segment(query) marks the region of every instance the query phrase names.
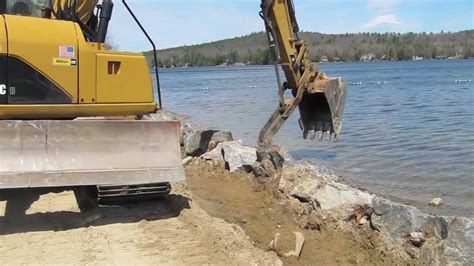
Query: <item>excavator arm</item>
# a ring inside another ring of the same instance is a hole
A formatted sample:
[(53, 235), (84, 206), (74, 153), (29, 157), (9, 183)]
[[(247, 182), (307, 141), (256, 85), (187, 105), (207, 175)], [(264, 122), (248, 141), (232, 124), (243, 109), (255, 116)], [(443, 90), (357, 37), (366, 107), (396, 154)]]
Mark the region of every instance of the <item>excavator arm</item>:
[[(82, 23), (87, 24), (93, 14), (96, 7), (98, 3), (98, 0), (84, 0), (80, 1), (74, 0), (51, 0), (52, 4), (53, 13), (60, 17), (64, 16), (67, 14), (76, 13), (78, 18)], [(72, 12), (73, 9), (76, 12)]]
[[(325, 134), (329, 140), (333, 137), (336, 141), (341, 129), (341, 124), (347, 93), (346, 81), (341, 78), (333, 78), (320, 71), (318, 66), (308, 60), (308, 48), (307, 43), (298, 37), (299, 27), (296, 19), (294, 5), (292, 0), (262, 0), (260, 15), (264, 21), (271, 55), (274, 61), (278, 84), (279, 105), (261, 131), (258, 140), (259, 145), (264, 147), (270, 145), (273, 137), (298, 106), (300, 113), (300, 126), (303, 131), (303, 137), (313, 139), (317, 136), (321, 140)], [(287, 81), (282, 83), (279, 70), (281, 65)], [(287, 90), (291, 91), (293, 98), (285, 99), (284, 95)]]

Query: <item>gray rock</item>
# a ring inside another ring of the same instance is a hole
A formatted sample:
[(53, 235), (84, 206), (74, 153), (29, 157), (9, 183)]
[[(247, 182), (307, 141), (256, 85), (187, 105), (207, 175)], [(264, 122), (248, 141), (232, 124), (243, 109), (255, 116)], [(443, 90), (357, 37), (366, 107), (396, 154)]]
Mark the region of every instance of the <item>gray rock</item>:
[(287, 148), (279, 145), (276, 145), (273, 147), (274, 151), (278, 152), (285, 161), (294, 161), (294, 159)]
[(201, 156), (200, 158), (207, 160), (218, 161), (222, 161), (224, 160), (222, 143), (219, 143), (215, 148), (208, 152), (202, 155)]
[(425, 219), (423, 214), (416, 207), (395, 203), (387, 199), (376, 197), (371, 201), (374, 208), (374, 213), (371, 217), (372, 224), (378, 228), (386, 230), (393, 239), (402, 238), (407, 236), (413, 232), (418, 232), (422, 230), (424, 225)]
[(426, 240), (425, 236), (424, 236), (423, 232), (412, 232), (411, 234), (410, 232), (409, 238), (408, 238), (411, 243), (415, 246), (420, 247)]
[(252, 171), (256, 178), (257, 177), (263, 177), (268, 176), (268, 175), (264, 167), (261, 162), (256, 161), (251, 165)]
[(434, 206), (441, 206), (443, 204), (443, 200), (440, 198), (433, 198), (429, 203), (429, 205)]
[(183, 120), (184, 117), (183, 116), (179, 116), (178, 114), (164, 110), (158, 110), (157, 112), (152, 114), (148, 115), (153, 121), (164, 121), (179, 120), (179, 121)]
[(279, 190), (294, 197), (306, 202), (316, 203), (319, 208), (326, 210), (334, 209), (344, 205), (358, 205), (371, 203), (373, 196), (368, 193), (361, 191), (346, 185), (334, 182), (326, 175), (320, 175), (321, 171), (318, 171), (318, 166), (307, 162), (285, 162), (283, 166), (282, 172), (279, 184)]
[(184, 142), (185, 150), (186, 154), (193, 156), (199, 156), (207, 152), (208, 146), (208, 144), (213, 135), (213, 134), (217, 132), (216, 130), (195, 130), (190, 136), (185, 139), (185, 144)]
[(219, 143), (212, 151), (206, 153), (201, 156), (202, 159), (218, 161), (223, 159), (231, 172), (243, 169), (248, 169), (252, 170), (254, 168), (262, 167), (262, 164), (257, 164), (257, 151), (255, 148), (242, 145), (242, 141), (228, 141)]
[(232, 132), (227, 132), (215, 130), (196, 130), (190, 137), (186, 138), (185, 143), (185, 148), (186, 154), (193, 156), (199, 156), (216, 147), (219, 143), (227, 141), (233, 141)]
[(280, 244), (282, 240), (280, 240), (281, 235), (280, 233), (276, 233), (268, 246), (268, 250), (274, 251), (281, 256), (285, 257), (296, 256), (298, 259), (304, 246), (305, 239), (304, 235), (300, 232), (293, 232), (295, 235), (295, 248), (296, 249), (285, 252), (284, 253), (284, 249), (289, 246), (291, 246), (292, 245), (288, 243)]
[(223, 142), (232, 141), (234, 140), (233, 137), (232, 133), (228, 131), (216, 131), (212, 136), (211, 140), (210, 140), (207, 148), (210, 150), (214, 149), (219, 144)]
[(239, 170), (247, 165), (249, 167), (257, 161), (256, 149), (252, 147), (245, 146), (239, 141), (230, 141), (221, 143), (225, 162), (227, 163), (230, 171), (233, 172)]
[(374, 196), (368, 193), (351, 187), (347, 185), (335, 182), (330, 182), (317, 191), (314, 197), (320, 208), (324, 210), (329, 210), (338, 208), (344, 206), (349, 206), (369, 204), (373, 201)]
[(182, 164), (185, 165), (189, 164), (193, 159), (193, 157), (189, 156), (187, 157), (182, 160)]
[(442, 240), (447, 239), (449, 222), (445, 217), (432, 215), (427, 215), (425, 218), (425, 223), (424, 227), (425, 231), (431, 238), (431, 236), (435, 237), (440, 240)]
[(184, 146), (189, 142), (191, 137), (199, 130), (207, 130), (209, 129), (205, 127), (190, 120), (186, 119), (186, 120), (181, 121), (181, 145)]
[(312, 163), (304, 161), (288, 161), (284, 163), (289, 167), (293, 168), (294, 170), (288, 169), (291, 171), (293, 171), (299, 175), (305, 175), (309, 174), (315, 176), (324, 181), (336, 181), (338, 180), (338, 176), (336, 175), (334, 171), (322, 165)]
[[(270, 160), (265, 160), (262, 162), (257, 161), (251, 165), (251, 171), (255, 176), (255, 177), (259, 178), (263, 177), (264, 178), (268, 177), (277, 178), (278, 176), (278, 171)], [(259, 180), (262, 181), (264, 180)]]
[(288, 161), (284, 163), (279, 184), (279, 190), (286, 194), (302, 199), (308, 202), (312, 201), (314, 196), (320, 187), (323, 180), (314, 170), (314, 166), (312, 164), (305, 162), (288, 162)]
[(474, 220), (471, 218), (453, 218), (449, 225), (449, 229), (447, 238), (444, 244), (445, 250), (445, 254), (449, 264), (453, 264), (457, 263), (463, 265), (474, 265)]
[(300, 232), (294, 232), (295, 236), (295, 249), (288, 252), (284, 254), (285, 257), (294, 256), (298, 258), (299, 258), (304, 245), (305, 239), (304, 235)]
[(273, 168), (277, 169), (281, 169), (282, 168), (285, 161), (285, 160), (281, 154), (278, 151), (263, 149), (258, 148), (260, 149), (257, 149), (257, 161), (260, 162), (270, 161), (273, 165)]

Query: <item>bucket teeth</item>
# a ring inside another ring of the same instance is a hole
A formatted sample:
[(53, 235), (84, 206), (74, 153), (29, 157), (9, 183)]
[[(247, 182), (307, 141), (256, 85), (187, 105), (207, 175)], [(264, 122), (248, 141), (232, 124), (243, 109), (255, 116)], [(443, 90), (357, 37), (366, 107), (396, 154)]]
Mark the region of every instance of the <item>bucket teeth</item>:
[(315, 130), (318, 131), (322, 131), (323, 127), (323, 124), (319, 121), (318, 121), (314, 124), (316, 124)]
[[(304, 125), (302, 119), (300, 119), (302, 118), (298, 119), (298, 122), (301, 130), (304, 130)], [(303, 138), (306, 139), (306, 137)]]
[(322, 141), (320, 140), (322, 140), (324, 136), (323, 137), (323, 132), (322, 131), (318, 131), (318, 140)]
[(322, 131), (327, 133), (332, 131), (332, 127), (331, 123), (327, 122), (325, 123), (324, 124)]
[(327, 140), (330, 144), (331, 140), (335, 143), (337, 143), (339, 140), (339, 135), (330, 130), (324, 132), (320, 130), (305, 130), (303, 133), (303, 138), (306, 139), (314, 140), (316, 139), (320, 141), (323, 140)]

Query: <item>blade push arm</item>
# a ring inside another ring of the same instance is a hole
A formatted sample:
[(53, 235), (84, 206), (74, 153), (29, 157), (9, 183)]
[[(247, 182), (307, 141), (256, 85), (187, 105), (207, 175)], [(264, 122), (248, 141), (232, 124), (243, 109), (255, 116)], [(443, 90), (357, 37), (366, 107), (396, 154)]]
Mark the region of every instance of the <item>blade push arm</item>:
[[(301, 117), (299, 121), (305, 140), (308, 136), (313, 140), (318, 134), (320, 139), (326, 134), (330, 140), (333, 135), (336, 139), (341, 129), (341, 121), (347, 94), (346, 83), (342, 78), (331, 78), (326, 76), (315, 63), (311, 63), (308, 58), (307, 43), (298, 37), (299, 29), (295, 14), (295, 10), (292, 0), (262, 0), (261, 5), (262, 10), (260, 14), (264, 21), (271, 54), (274, 60), (279, 89), (279, 106), (261, 131), (258, 142), (261, 147), (271, 144), (272, 138), (298, 106)], [(285, 90), (292, 90), (293, 99), (284, 99)], [(286, 82), (282, 83), (279, 72), (280, 65), (285, 73)]]

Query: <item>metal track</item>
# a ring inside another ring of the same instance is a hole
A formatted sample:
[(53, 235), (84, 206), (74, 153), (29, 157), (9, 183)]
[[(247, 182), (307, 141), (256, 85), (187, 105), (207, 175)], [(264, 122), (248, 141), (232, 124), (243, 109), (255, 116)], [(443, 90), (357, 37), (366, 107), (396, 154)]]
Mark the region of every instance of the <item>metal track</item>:
[(125, 185), (103, 186), (98, 186), (98, 202), (101, 204), (106, 204), (115, 203), (136, 201), (159, 198), (166, 197), (170, 193), (171, 189), (170, 183), (158, 183), (138, 185)]

